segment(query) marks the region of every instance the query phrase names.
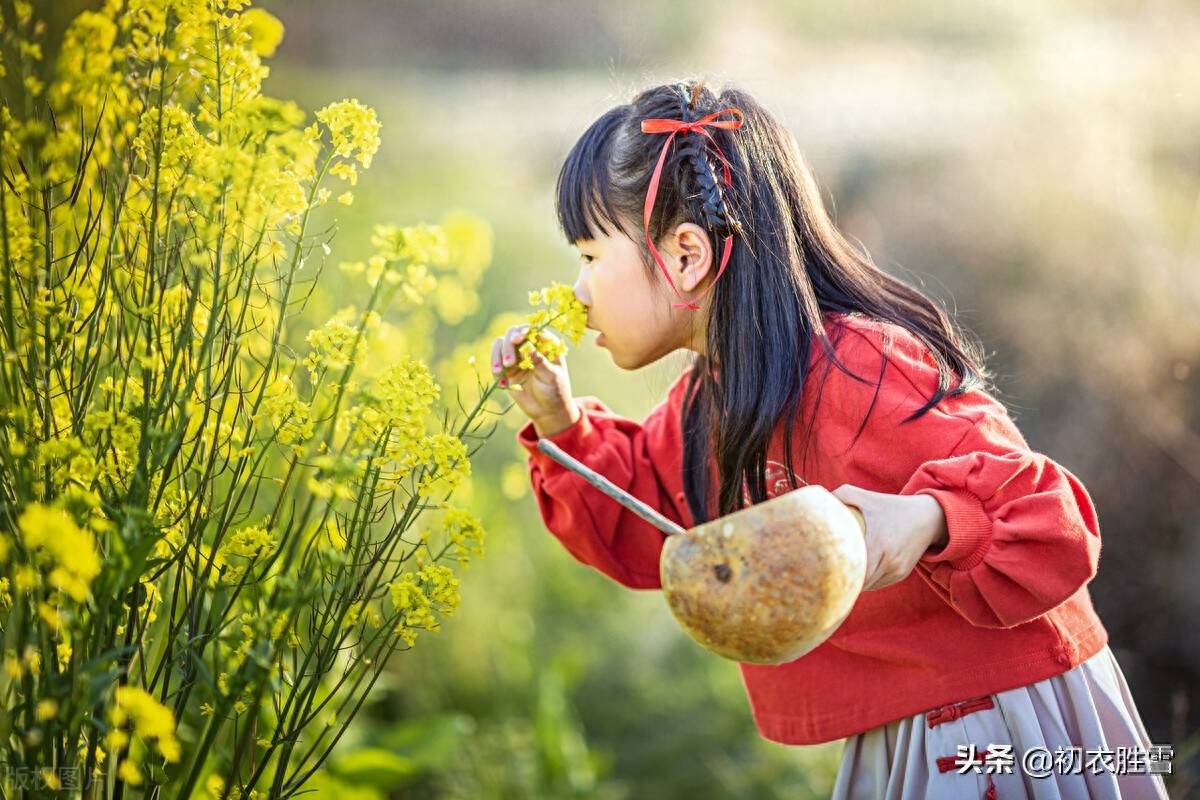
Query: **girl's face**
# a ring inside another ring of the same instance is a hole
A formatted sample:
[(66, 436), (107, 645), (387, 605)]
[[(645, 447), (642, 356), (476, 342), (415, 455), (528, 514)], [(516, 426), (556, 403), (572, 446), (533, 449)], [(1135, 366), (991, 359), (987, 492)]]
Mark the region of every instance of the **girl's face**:
[[(697, 323), (696, 312), (685, 308), (672, 308), (675, 297), (663, 276), (647, 269), (643, 261), (639, 244), (623, 233), (601, 234), (595, 238), (576, 242), (582, 261), (579, 277), (574, 286), (575, 294), (588, 309), (588, 328), (600, 331), (595, 343), (608, 350), (617, 366), (630, 370), (646, 366), (681, 347), (703, 352), (704, 338)], [(678, 260), (668, 246), (660, 249), (668, 268), (672, 268)]]

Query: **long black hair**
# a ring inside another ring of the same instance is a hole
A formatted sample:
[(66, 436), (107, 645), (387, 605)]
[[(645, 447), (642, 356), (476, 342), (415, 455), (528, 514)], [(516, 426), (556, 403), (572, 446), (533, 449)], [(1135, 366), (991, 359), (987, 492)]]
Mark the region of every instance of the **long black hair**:
[[(730, 107), (742, 110), (745, 124), (738, 130), (707, 129), (716, 142), (698, 134), (677, 135), (666, 157), (649, 230), (656, 243), (683, 221), (706, 227), (716, 252), (727, 235), (735, 238), (728, 268), (711, 290), (706, 355), (698, 356), (688, 382), (682, 421), (684, 440), (683, 480), (689, 508), (697, 523), (728, 513), (766, 498), (767, 449), (784, 419), (784, 458), (792, 487), (798, 485), (791, 471), (794, 428), (814, 346), (824, 347), (831, 363), (841, 369), (822, 321), (823, 313), (853, 313), (902, 326), (925, 344), (936, 361), (939, 375), (938, 389), (912, 417), (921, 416), (948, 395), (959, 394), (986, 383), (978, 346), (965, 336), (940, 306), (913, 287), (879, 269), (838, 231), (825, 209), (814, 179), (790, 133), (762, 106), (745, 92), (730, 88), (717, 93), (699, 82), (654, 87), (599, 117), (580, 138), (563, 164), (557, 188), (557, 210), (564, 235), (572, 243), (619, 231), (642, 243), (647, 270), (655, 270), (640, 226), (647, 189), (665, 139), (641, 132), (641, 120), (652, 118), (695, 120)], [(717, 146), (725, 156), (732, 174), (727, 187)], [(716, 469), (717, 508), (711, 507), (713, 464)], [(858, 379), (880, 382), (882, 375)]]

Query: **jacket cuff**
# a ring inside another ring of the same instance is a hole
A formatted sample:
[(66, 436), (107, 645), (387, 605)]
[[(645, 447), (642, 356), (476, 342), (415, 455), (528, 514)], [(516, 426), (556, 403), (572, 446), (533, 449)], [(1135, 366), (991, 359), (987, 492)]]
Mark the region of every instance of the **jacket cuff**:
[(969, 570), (981, 562), (990, 547), (992, 537), (993, 523), (984, 511), (981, 501), (973, 495), (965, 492), (948, 489), (924, 489), (916, 493), (930, 495), (939, 502), (945, 514), (949, 539), (948, 544), (940, 550), (928, 552), (920, 561), (931, 566), (940, 562), (949, 564), (954, 570)]
[[(587, 451), (590, 439), (595, 433), (595, 428), (590, 419), (586, 409), (580, 406), (581, 414), (579, 419), (565, 430), (546, 438), (556, 444), (565, 452), (572, 455), (582, 454)], [(532, 462), (544, 471), (550, 468), (562, 468), (558, 463), (537, 448), (539, 437), (532, 423), (528, 422), (518, 433), (518, 442), (529, 452)]]

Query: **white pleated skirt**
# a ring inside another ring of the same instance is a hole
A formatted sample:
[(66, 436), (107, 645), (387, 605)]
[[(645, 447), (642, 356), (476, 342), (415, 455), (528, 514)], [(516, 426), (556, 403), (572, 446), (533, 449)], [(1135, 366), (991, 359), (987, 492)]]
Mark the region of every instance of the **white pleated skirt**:
[(1171, 755), (1150, 742), (1121, 670), (1108, 647), (1075, 669), (1031, 685), (955, 704), (881, 726), (847, 740), (832, 800), (1142, 800), (1167, 800), (1162, 776)]

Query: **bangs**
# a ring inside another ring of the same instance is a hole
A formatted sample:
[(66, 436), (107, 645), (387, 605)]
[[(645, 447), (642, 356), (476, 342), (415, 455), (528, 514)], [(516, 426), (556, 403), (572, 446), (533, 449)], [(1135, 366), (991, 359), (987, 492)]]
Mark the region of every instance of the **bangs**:
[(628, 107), (613, 108), (594, 122), (576, 143), (567, 157), (560, 172), (556, 193), (556, 209), (561, 229), (569, 243), (593, 239), (599, 234), (610, 234), (622, 231), (612, 198), (610, 169), (613, 144), (619, 124)]

